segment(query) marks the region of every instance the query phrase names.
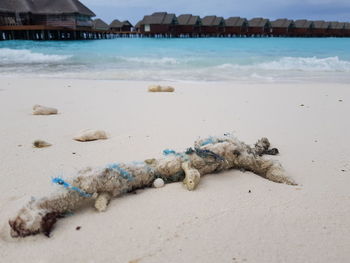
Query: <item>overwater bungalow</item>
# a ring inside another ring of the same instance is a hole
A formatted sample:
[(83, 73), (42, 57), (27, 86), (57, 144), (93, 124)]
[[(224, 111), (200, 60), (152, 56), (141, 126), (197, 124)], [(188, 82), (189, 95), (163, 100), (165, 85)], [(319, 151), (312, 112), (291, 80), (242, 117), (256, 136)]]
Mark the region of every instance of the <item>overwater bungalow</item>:
[(165, 12), (157, 12), (150, 15), (144, 16), (144, 17), (140, 24), (140, 32), (146, 35), (147, 36), (154, 36), (158, 35), (165, 36), (172, 36), (176, 35), (176, 26), (178, 22), (176, 17), (175, 14), (169, 14)]
[(126, 20), (127, 21), (122, 21), (122, 22), (117, 19), (116, 19), (112, 21), (112, 22), (109, 26), (109, 27), (112, 32), (131, 32), (132, 27), (133, 27), (131, 23), (130, 22)]
[(292, 35), (294, 36), (301, 37), (308, 37), (312, 36), (312, 30), (314, 26), (312, 21), (307, 20), (303, 19), (305, 20), (295, 20), (294, 23), (295, 27), (294, 27)]
[(324, 37), (329, 35), (330, 22), (328, 22), (321, 20), (316, 20), (318, 21), (313, 21), (313, 25), (312, 34), (313, 37)]
[(330, 23), (330, 27), (328, 31), (328, 35), (330, 36), (337, 37), (343, 37), (344, 35), (344, 31), (345, 23), (343, 22), (338, 22), (334, 21), (332, 22), (328, 22)]
[(184, 14), (177, 17), (178, 23), (176, 27), (176, 31), (177, 35), (182, 36), (182, 35), (189, 36), (197, 36), (200, 34), (201, 28), (201, 20), (199, 16), (194, 16), (190, 14)]
[(87, 28), (92, 28), (92, 22), (91, 17), (96, 16), (93, 12), (77, 0), (57, 0), (53, 1), (47, 0), (36, 1), (30, 0), (0, 0), (0, 25), (5, 26), (14, 26), (37, 25), (56, 27), (60, 27), (72, 29)]
[(137, 22), (134, 27), (134, 31), (138, 32), (139, 34), (141, 30), (141, 26), (142, 20), (141, 20)]
[(238, 17), (231, 17), (225, 20), (225, 35), (228, 36), (241, 36), (246, 34), (248, 30), (248, 20), (244, 18)]
[(271, 26), (272, 32), (271, 32), (273, 36), (280, 36), (285, 37), (290, 35), (293, 30), (294, 26), (295, 28), (294, 22), (293, 20), (285, 19), (278, 19), (276, 20), (271, 22)]
[(251, 36), (263, 36), (270, 35), (271, 31), (271, 25), (269, 19), (263, 18), (254, 18), (248, 21), (248, 35)]
[(211, 16), (204, 16), (206, 17), (202, 18), (201, 35), (204, 36), (222, 36), (225, 30), (225, 21), (223, 17)]
[(343, 30), (345, 38), (346, 37), (350, 37), (350, 23), (349, 22), (345, 22), (347, 23), (344, 23), (344, 29)]
[(94, 20), (93, 21), (93, 29), (99, 31), (108, 31), (109, 29), (109, 25), (106, 23), (101, 19), (96, 19)]

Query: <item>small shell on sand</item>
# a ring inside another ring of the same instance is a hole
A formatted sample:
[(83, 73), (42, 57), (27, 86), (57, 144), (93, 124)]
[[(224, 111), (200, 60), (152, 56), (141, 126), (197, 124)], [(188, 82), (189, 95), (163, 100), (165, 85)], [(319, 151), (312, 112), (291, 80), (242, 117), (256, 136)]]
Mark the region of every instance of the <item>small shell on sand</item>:
[(96, 130), (89, 129), (81, 131), (78, 135), (73, 138), (74, 140), (83, 142), (88, 141), (92, 141), (102, 139), (106, 139), (108, 138), (106, 132), (101, 130)]
[(165, 184), (163, 179), (159, 178), (158, 178), (154, 180), (153, 185), (155, 188), (160, 188), (164, 186), (164, 184)]
[(53, 145), (45, 141), (41, 140), (36, 140), (33, 142), (33, 146), (37, 148), (42, 148), (51, 146)]
[(173, 92), (176, 90), (172, 87), (170, 86), (168, 86), (152, 85), (148, 87), (148, 91), (151, 92)]
[(33, 113), (31, 114), (36, 115), (53, 115), (58, 113), (58, 111), (57, 109), (36, 104), (36, 105), (33, 106)]

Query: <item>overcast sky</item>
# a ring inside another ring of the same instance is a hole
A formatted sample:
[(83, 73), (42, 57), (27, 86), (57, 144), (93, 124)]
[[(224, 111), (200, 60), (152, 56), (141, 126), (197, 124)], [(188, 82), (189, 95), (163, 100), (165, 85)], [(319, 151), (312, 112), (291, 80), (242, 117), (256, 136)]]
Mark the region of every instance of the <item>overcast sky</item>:
[(311, 19), (318, 19), (332, 21), (350, 21), (350, 0), (250, 0), (172, 0), (80, 0), (86, 5), (95, 12), (97, 16), (109, 23), (116, 18), (120, 20), (128, 20), (134, 24), (148, 14), (158, 11), (165, 11), (169, 13), (174, 13), (178, 15), (188, 13), (201, 16), (210, 15), (222, 16), (226, 18), (232, 16), (239, 16), (247, 18), (258, 17), (264, 17), (272, 19), (281, 18), (302, 19), (300, 18)]

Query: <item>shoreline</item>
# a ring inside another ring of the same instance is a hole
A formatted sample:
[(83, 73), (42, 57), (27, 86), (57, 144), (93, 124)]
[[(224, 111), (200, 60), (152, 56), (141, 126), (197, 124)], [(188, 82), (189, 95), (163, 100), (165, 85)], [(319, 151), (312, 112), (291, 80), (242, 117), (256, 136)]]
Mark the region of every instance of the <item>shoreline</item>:
[[(348, 247), (350, 240), (350, 200), (348, 192), (350, 168), (348, 134), (350, 122), (346, 115), (350, 110), (350, 92), (348, 84), (310, 83), (206, 83), (81, 80), (0, 78), (2, 83), (0, 93), (1, 142), (0, 191), (0, 255), (7, 262), (78, 262), (177, 262), (185, 260), (190, 262), (345, 262), (349, 260)], [(56, 226), (50, 239), (42, 235), (15, 240), (9, 238), (7, 220), (33, 196), (40, 197), (59, 189), (50, 183), (51, 177), (61, 175), (68, 178), (86, 166), (104, 166), (112, 162), (131, 162), (159, 156), (167, 147), (179, 151), (191, 146), (198, 137), (221, 135), (229, 131), (246, 143), (253, 144), (260, 138), (266, 136), (281, 154), (271, 158), (279, 160), (288, 173), (300, 185), (293, 187), (272, 183), (251, 173), (234, 170), (218, 174), (203, 176), (197, 190), (189, 192), (179, 183), (170, 184), (160, 189), (147, 189), (113, 200), (105, 213), (96, 213), (93, 208), (87, 208), (60, 221)], [(73, 135), (85, 128), (104, 129), (111, 136), (107, 140), (84, 143), (72, 141)], [(53, 116), (31, 116), (31, 108), (35, 103), (58, 108), (60, 114)], [(171, 85), (176, 89), (174, 93), (147, 93), (147, 87), (152, 84)], [(54, 145), (44, 149), (33, 149), (31, 143), (37, 139), (46, 140)], [(74, 230), (81, 225), (81, 231)]]

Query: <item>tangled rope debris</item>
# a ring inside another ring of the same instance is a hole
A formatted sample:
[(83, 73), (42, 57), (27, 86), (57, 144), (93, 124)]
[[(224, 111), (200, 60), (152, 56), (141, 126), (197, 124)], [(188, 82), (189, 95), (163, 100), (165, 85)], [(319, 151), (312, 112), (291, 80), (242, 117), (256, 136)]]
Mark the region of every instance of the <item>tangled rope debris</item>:
[(151, 187), (156, 178), (161, 178), (166, 183), (182, 181), (188, 190), (194, 190), (200, 182), (201, 176), (211, 173), (215, 173), (233, 168), (250, 171), (273, 182), (295, 185), (294, 181), (286, 176), (285, 172), (279, 162), (264, 158), (263, 154), (278, 154), (278, 149), (270, 149), (270, 143), (267, 138), (262, 138), (252, 147), (229, 135), (221, 137), (211, 137), (196, 141), (193, 147), (179, 153), (169, 149), (163, 151), (164, 157), (157, 159), (148, 159), (143, 162), (136, 162), (128, 164), (120, 163), (115, 163), (103, 168), (94, 169), (90, 168), (83, 170), (72, 180), (66, 181), (59, 177), (52, 179), (54, 183), (62, 186), (66, 191), (61, 191), (51, 196), (31, 201), (22, 208), (15, 217), (9, 220), (12, 237), (23, 237), (40, 233), (49, 235), (56, 221), (67, 213), (73, 212), (85, 204), (93, 202), (95, 207), (99, 211), (105, 211), (111, 199), (140, 188)]

